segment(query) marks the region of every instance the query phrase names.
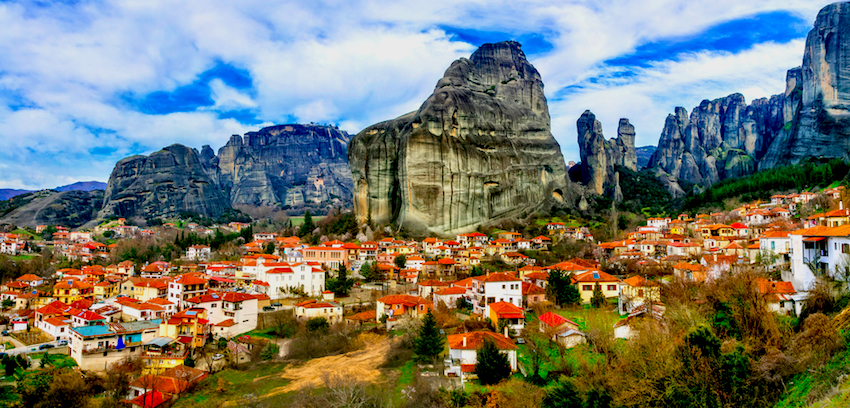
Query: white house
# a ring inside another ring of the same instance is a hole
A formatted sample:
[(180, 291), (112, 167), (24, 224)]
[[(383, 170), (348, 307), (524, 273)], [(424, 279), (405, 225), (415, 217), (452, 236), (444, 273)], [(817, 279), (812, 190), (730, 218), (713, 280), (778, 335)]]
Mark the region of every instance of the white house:
[(213, 328), (213, 333), (227, 338), (256, 329), (259, 309), (257, 296), (236, 292), (226, 292), (224, 293), (211, 293), (188, 299), (187, 303), (191, 306), (207, 309), (207, 318)]
[(474, 374), (477, 361), (477, 350), (483, 345), (485, 341), (492, 341), (502, 353), (507, 355), (509, 364), (512, 371), (517, 371), (517, 351), (518, 347), (508, 338), (500, 334), (487, 331), (477, 331), (473, 332), (457, 334), (447, 336), (449, 351), (449, 356), (446, 362), (445, 376), (449, 376), (460, 377), (463, 384), (470, 376)]
[(193, 245), (188, 248), (186, 252), (186, 258), (191, 260), (204, 261), (209, 260), (211, 254), (211, 250), (209, 246), (203, 245)]
[[(797, 292), (805, 292), (811, 289), (816, 279), (815, 273), (825, 273), (835, 277), (837, 267), (842, 268), (850, 267), (850, 225), (843, 225), (835, 227), (829, 227), (819, 226), (811, 228), (798, 230), (790, 233), (789, 237), (791, 242), (791, 276), (782, 278), (791, 282)], [(813, 272), (808, 265), (816, 266), (817, 270)]]
[(302, 291), (309, 296), (320, 296), (325, 289), (325, 273), (320, 265), (305, 262), (297, 263), (275, 262), (277, 263), (268, 263), (258, 266), (257, 280), (270, 284), (266, 294), (272, 298), (278, 298), (298, 295), (292, 291), (297, 290)]
[(180, 310), (187, 306), (186, 301), (191, 298), (205, 294), (207, 292), (208, 280), (192, 274), (184, 274), (177, 277), (172, 281), (168, 283), (168, 291), (167, 300), (176, 304)]
[(335, 302), (329, 301), (320, 302), (314, 299), (311, 299), (295, 305), (295, 315), (298, 320), (302, 321), (306, 321), (312, 318), (321, 317), (325, 318), (330, 324), (335, 324), (343, 322), (343, 309), (341, 305)]
[(42, 330), (51, 336), (57, 341), (63, 340), (68, 341), (71, 339), (69, 334), (71, 326), (71, 320), (66, 318), (50, 317), (51, 318), (44, 319), (39, 326)]
[(472, 282), (473, 312), (480, 314), (485, 315), (487, 304), (497, 302), (506, 302), (511, 303), (518, 307), (522, 307), (522, 280), (506, 273), (488, 273), (487, 275), (474, 277)]

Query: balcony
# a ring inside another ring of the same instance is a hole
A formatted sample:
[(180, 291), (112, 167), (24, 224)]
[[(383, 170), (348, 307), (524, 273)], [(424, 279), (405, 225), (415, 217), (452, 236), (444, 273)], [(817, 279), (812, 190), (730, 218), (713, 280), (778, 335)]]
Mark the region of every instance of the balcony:
[(97, 354), (99, 353), (120, 351), (134, 347), (142, 346), (142, 342), (135, 342), (126, 344), (124, 348), (120, 350), (115, 349), (115, 345), (111, 345), (108, 347), (85, 348), (81, 351), (83, 355)]

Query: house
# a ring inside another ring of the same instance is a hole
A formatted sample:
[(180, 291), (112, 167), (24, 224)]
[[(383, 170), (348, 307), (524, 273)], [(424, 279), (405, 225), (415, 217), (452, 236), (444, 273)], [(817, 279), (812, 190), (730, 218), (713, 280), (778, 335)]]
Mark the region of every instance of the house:
[(498, 328), (504, 325), (514, 333), (519, 334), (525, 326), (525, 315), (523, 309), (511, 303), (505, 302), (495, 302), (487, 304), (485, 312), (485, 316), (489, 317), (491, 321)]
[(677, 256), (688, 257), (697, 255), (702, 252), (702, 248), (699, 244), (692, 242), (674, 242), (676, 241), (667, 243), (667, 256)]
[(437, 280), (425, 280), (418, 283), (418, 295), (423, 298), (428, 299), (432, 299), (432, 294), (442, 289), (449, 287), (450, 283)]
[(300, 321), (306, 321), (313, 318), (319, 317), (323, 317), (331, 324), (335, 324), (343, 322), (343, 309), (341, 305), (335, 302), (329, 301), (320, 302), (314, 299), (312, 299), (295, 304), (295, 317)]
[(597, 284), (601, 287), (601, 290), (606, 299), (614, 298), (619, 296), (619, 288), (621, 281), (617, 278), (605, 272), (597, 270), (591, 270), (572, 276), (572, 282), (576, 285), (582, 299), (582, 303), (589, 304), (592, 298), (594, 289)]
[(704, 265), (685, 262), (679, 262), (673, 267), (674, 276), (679, 279), (697, 282), (704, 282), (707, 277), (707, 269)]
[(309, 296), (320, 296), (325, 289), (325, 272), (317, 262), (299, 262), (295, 263), (283, 262), (262, 262), (257, 267), (256, 280), (269, 284), (264, 293), (273, 298), (298, 296), (302, 294)]
[(661, 322), (665, 309), (663, 305), (649, 304), (644, 304), (634, 309), (627, 318), (621, 320), (614, 324), (614, 337), (618, 339), (628, 339), (637, 335), (639, 327), (635, 323), (646, 320), (651, 317), (656, 322)]
[(376, 320), (380, 322), (383, 316), (387, 316), (387, 321), (405, 318), (411, 318), (416, 319), (420, 318), (433, 308), (433, 302), (417, 296), (401, 294), (397, 295), (390, 295), (377, 299), (376, 316)]
[(162, 321), (152, 320), (126, 323), (113, 323), (102, 325), (75, 327), (70, 328), (70, 340), (69, 345), (71, 357), (84, 369), (94, 369), (98, 370), (105, 369), (109, 364), (133, 355), (141, 354), (141, 345), (145, 342), (156, 337), (157, 329)]
[(204, 261), (209, 260), (211, 254), (211, 250), (209, 246), (203, 245), (194, 245), (187, 248), (186, 254), (186, 258), (190, 260), (200, 261)]
[(165, 298), (167, 294), (168, 284), (164, 279), (149, 279), (145, 278), (139, 279), (133, 278), (130, 280), (134, 280), (132, 288), (133, 290), (132, 296), (139, 301), (146, 302), (155, 298)]
[(156, 390), (153, 390), (145, 393), (130, 400), (122, 401), (131, 408), (167, 408), (172, 406), (171, 396), (168, 395)]
[(212, 326), (213, 334), (229, 338), (248, 331), (253, 330), (257, 327), (259, 309), (257, 296), (238, 292), (225, 292), (223, 293), (210, 293), (190, 298), (185, 302), (192, 308), (201, 308), (207, 310), (207, 318)]
[(309, 247), (302, 250), (303, 258), (305, 262), (315, 262), (332, 270), (336, 270), (341, 263), (346, 268), (350, 268), (349, 261), (347, 255), (348, 250), (340, 247)]
[(160, 375), (148, 374), (141, 376), (133, 381), (129, 384), (130, 392), (127, 399), (134, 399), (146, 393), (153, 391), (157, 391), (172, 397), (180, 394), (188, 390), (202, 380), (208, 377), (208, 373), (198, 369), (187, 367), (182, 364), (164, 371)]
[(453, 286), (440, 289), (432, 294), (434, 304), (438, 304), (443, 301), (449, 308), (455, 307), (459, 298), (463, 297), (465, 298), (467, 294), (467, 289), (463, 287)]
[(209, 333), (209, 322), (206, 309), (198, 308), (190, 308), (179, 312), (167, 319), (164, 319), (159, 326), (159, 337), (168, 337), (175, 339), (191, 348), (199, 347), (203, 346)]
[(565, 348), (571, 348), (586, 342), (586, 335), (579, 330), (578, 324), (560, 315), (551, 312), (547, 312), (539, 317), (539, 331), (548, 335), (546, 336), (551, 336), (551, 340), (558, 342)]
[(178, 276), (168, 284), (168, 295), (167, 299), (171, 302), (176, 304), (179, 309), (187, 307), (187, 300), (205, 294), (207, 291), (209, 281), (195, 274), (187, 273)]
[(33, 287), (41, 286), (44, 282), (43, 278), (33, 274), (26, 274), (17, 278), (16, 281), (22, 282), (27, 284), (28, 286)]
[(162, 278), (170, 272), (170, 265), (166, 262), (158, 261), (146, 265), (142, 267), (140, 274), (142, 278), (155, 279)]
[[(797, 292), (806, 292), (815, 284), (815, 274), (827, 274), (834, 277), (837, 268), (843, 270), (850, 262), (850, 224), (833, 227), (819, 226), (794, 231), (789, 234), (791, 242), (791, 274), (790, 279), (783, 279), (791, 282)], [(815, 266), (815, 270), (811, 270), (811, 266)]]
[(531, 283), (527, 282), (522, 282), (522, 304), (524, 308), (527, 308), (534, 304), (541, 303), (546, 301), (546, 294), (545, 290), (541, 287)]
[(63, 340), (67, 341), (70, 340), (71, 319), (56, 317), (51, 317), (42, 321), (38, 326), (43, 331), (52, 337), (54, 340), (59, 341)]
[(790, 315), (798, 315), (802, 310), (802, 303), (796, 295), (796, 291), (791, 282), (781, 281), (769, 281), (765, 279), (759, 279), (757, 283), (760, 293), (766, 294), (766, 299), (768, 303), (768, 310), (781, 314)]
[(156, 375), (183, 364), (191, 349), (190, 344), (183, 342), (171, 337), (164, 336), (160, 336), (145, 342), (142, 346), (141, 358), (143, 365), (142, 371), (143, 375)]
[(92, 285), (81, 281), (68, 279), (69, 280), (62, 280), (54, 285), (53, 294), (54, 298), (63, 303), (68, 304), (81, 299), (94, 299), (94, 289)]
[(472, 378), (475, 372), (475, 366), (477, 362), (477, 351), (483, 345), (485, 341), (492, 341), (502, 354), (506, 354), (512, 371), (517, 371), (517, 351), (518, 347), (508, 338), (501, 334), (485, 331), (477, 331), (451, 335), (446, 336), (449, 350), (449, 354), (446, 364), (444, 375), (452, 377), (460, 377), (462, 384)]
[(636, 308), (648, 302), (657, 303), (661, 302), (661, 292), (660, 287), (657, 283), (648, 280), (643, 277), (636, 275), (624, 280), (620, 288), (618, 307), (620, 315), (630, 313)]
[(488, 273), (487, 275), (474, 277), (472, 281), (473, 312), (478, 314), (485, 315), (487, 304), (495, 302), (506, 302), (511, 303), (518, 307), (522, 307), (522, 289), (521, 280), (507, 273)]

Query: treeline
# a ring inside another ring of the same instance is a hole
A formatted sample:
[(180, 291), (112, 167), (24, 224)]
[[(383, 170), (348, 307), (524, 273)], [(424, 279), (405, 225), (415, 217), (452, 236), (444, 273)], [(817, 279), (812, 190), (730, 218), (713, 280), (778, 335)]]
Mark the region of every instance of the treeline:
[(674, 200), (672, 196), (662, 183), (649, 170), (644, 170), (636, 172), (621, 166), (616, 166), (620, 176), (620, 186), (623, 196), (623, 201), (619, 206), (620, 209), (638, 214), (641, 213), (648, 216), (673, 212), (678, 203)]
[(748, 176), (720, 181), (700, 194), (687, 196), (684, 202), (684, 210), (692, 210), (701, 208), (722, 207), (724, 200), (738, 197), (742, 201), (746, 202), (761, 199), (767, 199), (776, 192), (790, 190), (800, 191), (814, 187), (825, 187), (838, 180), (842, 180), (847, 176), (849, 167), (843, 160), (837, 159), (827, 161), (807, 160), (795, 165), (781, 167), (760, 171)]

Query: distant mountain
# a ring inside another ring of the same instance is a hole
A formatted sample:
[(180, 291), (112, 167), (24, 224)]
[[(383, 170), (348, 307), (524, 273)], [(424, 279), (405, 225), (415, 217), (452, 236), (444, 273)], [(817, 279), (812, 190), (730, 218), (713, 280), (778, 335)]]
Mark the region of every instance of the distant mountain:
[(68, 191), (84, 191), (101, 190), (105, 190), (107, 186), (107, 183), (98, 181), (82, 181), (80, 182), (75, 182), (75, 183), (55, 188), (54, 190), (61, 192)]
[(29, 190), (9, 189), (0, 189), (0, 201), (4, 201), (20, 195), (33, 192)]
[[(106, 183), (98, 181), (87, 181), (83, 182), (77, 182), (52, 189), (59, 192), (72, 191), (82, 191), (105, 190), (107, 185)], [(29, 193), (36, 191), (34, 190), (10, 189), (0, 189), (0, 201), (5, 201), (17, 196)]]
[(636, 148), (637, 162), (637, 168), (640, 169), (644, 168), (648, 165), (650, 158), (657, 148), (656, 146), (645, 146)]

